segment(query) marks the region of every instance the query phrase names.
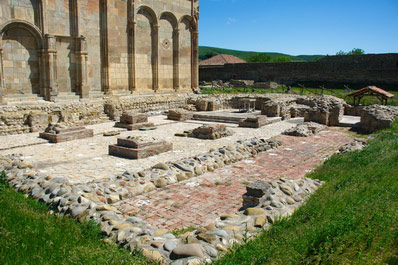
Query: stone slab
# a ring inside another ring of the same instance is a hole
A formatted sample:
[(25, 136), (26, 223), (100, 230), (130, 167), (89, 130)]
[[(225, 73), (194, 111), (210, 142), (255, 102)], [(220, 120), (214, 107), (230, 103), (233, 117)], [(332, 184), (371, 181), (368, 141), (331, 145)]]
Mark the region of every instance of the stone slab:
[(224, 137), (230, 136), (234, 133), (231, 131), (226, 129), (226, 126), (222, 124), (217, 124), (219, 125), (205, 125), (197, 128), (192, 131), (188, 136), (200, 139), (208, 139), (213, 140), (218, 139)]
[(86, 129), (83, 127), (78, 127), (84, 129), (77, 129), (66, 131), (68, 129), (64, 129), (63, 128), (62, 133), (53, 134), (55, 133), (48, 133), (44, 132), (39, 134), (39, 137), (45, 139), (49, 140), (52, 143), (58, 143), (67, 141), (71, 141), (73, 140), (86, 138), (95, 136), (94, 135), (94, 131), (91, 129)]
[(120, 118), (120, 122), (123, 123), (131, 124), (144, 123), (148, 122), (148, 115), (144, 114), (127, 113), (123, 113)]
[(81, 131), (87, 129), (84, 127), (71, 127), (69, 128), (54, 128), (54, 129), (56, 133), (57, 134), (61, 134), (70, 133), (78, 131)]
[(137, 130), (142, 129), (140, 128), (150, 127), (154, 127), (154, 124), (152, 123), (141, 123), (129, 124), (120, 122), (116, 122), (115, 125), (115, 127), (122, 128), (124, 128), (130, 131)]
[(342, 127), (358, 127), (360, 126), (361, 118), (360, 116), (354, 116), (344, 115), (340, 122), (339, 121), (339, 126)]
[(169, 120), (184, 121), (189, 120), (193, 118), (193, 113), (187, 112), (182, 112), (170, 110), (167, 115), (167, 117)]
[(166, 143), (166, 141), (156, 141), (152, 142), (144, 141), (140, 141), (140, 139), (134, 139), (118, 138), (117, 141), (117, 145), (130, 148), (139, 149), (149, 146), (157, 146), (162, 145)]
[(247, 113), (242, 113), (237, 111), (233, 112), (225, 111), (214, 111), (216, 112), (208, 113), (194, 113), (192, 120), (193, 119), (194, 120), (205, 121), (223, 123), (229, 123), (238, 124), (240, 120), (244, 119), (248, 117), (254, 117), (260, 114), (260, 111), (256, 111), (249, 114)]
[(146, 158), (152, 156), (158, 155), (158, 154), (170, 151), (174, 148), (173, 147), (172, 143), (169, 143), (165, 142), (164, 144), (158, 145), (147, 146), (139, 149), (130, 148), (116, 145), (109, 145), (109, 155), (132, 159), (139, 159)]
[(260, 128), (270, 123), (268, 121), (266, 116), (264, 115), (260, 115), (262, 116), (253, 117), (249, 117), (245, 119), (240, 120), (239, 123), (239, 127), (250, 128)]

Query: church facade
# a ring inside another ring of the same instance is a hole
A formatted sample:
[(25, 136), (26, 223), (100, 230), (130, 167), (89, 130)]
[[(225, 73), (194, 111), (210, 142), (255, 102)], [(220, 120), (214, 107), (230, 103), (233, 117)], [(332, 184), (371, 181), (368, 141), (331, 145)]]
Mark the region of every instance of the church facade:
[(198, 0), (6, 0), (0, 2), (0, 100), (4, 102), (25, 98), (29, 99), (40, 98), (51, 101), (64, 99), (100, 97), (105, 94), (116, 95), (167, 93), (189, 91), (198, 87), (198, 29), (199, 11)]

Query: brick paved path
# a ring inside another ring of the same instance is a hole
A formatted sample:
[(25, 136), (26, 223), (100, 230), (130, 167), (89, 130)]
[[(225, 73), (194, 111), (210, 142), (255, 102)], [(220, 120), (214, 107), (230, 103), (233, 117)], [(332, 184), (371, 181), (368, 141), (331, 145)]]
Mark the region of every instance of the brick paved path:
[(123, 202), (140, 209), (137, 216), (156, 226), (171, 229), (193, 226), (211, 222), (220, 214), (236, 212), (242, 206), (242, 196), (245, 192), (246, 183), (261, 179), (265, 180), (276, 179), (282, 176), (289, 178), (303, 178), (306, 173), (322, 163), (327, 158), (334, 154), (341, 145), (353, 141), (346, 133), (333, 130), (322, 132), (315, 136), (305, 138), (285, 136), (277, 137), (284, 144), (279, 149), (257, 155), (256, 158), (245, 160), (189, 180), (171, 185), (162, 189), (156, 190), (147, 194), (138, 196)]

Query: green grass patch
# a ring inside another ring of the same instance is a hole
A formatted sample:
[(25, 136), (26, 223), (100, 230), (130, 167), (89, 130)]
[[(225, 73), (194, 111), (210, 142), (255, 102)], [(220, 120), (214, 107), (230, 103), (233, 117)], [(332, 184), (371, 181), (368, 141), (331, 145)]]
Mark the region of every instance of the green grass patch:
[(188, 226), (190, 227), (180, 229), (176, 229), (170, 232), (174, 235), (177, 236), (184, 234), (188, 232), (191, 232), (197, 229), (197, 227), (193, 226)]
[(68, 217), (60, 217), (49, 213), (49, 211), (46, 205), (25, 197), (23, 194), (18, 193), (8, 186), (5, 180), (4, 171), (0, 176), (0, 264), (139, 264), (151, 264), (138, 253), (133, 257), (128, 251), (102, 241), (104, 237), (97, 225), (91, 222), (80, 223)]
[(325, 185), (320, 189), (289, 219), (280, 220), (268, 231), (263, 232), (259, 237), (245, 245), (236, 247), (223, 258), (219, 260), (214, 264), (387, 264), (397, 264), (398, 258), (398, 123), (396, 122), (391, 129), (381, 132), (364, 150), (340, 155), (335, 155), (308, 176), (326, 181)]

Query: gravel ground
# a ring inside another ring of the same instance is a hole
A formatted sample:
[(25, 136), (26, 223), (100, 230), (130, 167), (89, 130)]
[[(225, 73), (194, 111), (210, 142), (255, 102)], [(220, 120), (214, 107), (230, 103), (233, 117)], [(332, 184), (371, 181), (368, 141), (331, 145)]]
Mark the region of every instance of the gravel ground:
[[(27, 163), (31, 164), (42, 172), (54, 176), (64, 176), (70, 178), (72, 182), (77, 183), (98, 179), (105, 178), (128, 171), (136, 171), (148, 168), (159, 162), (173, 161), (207, 152), (211, 148), (216, 148), (232, 144), (239, 140), (248, 139), (253, 137), (270, 138), (279, 135), (285, 130), (303, 122), (303, 118), (298, 118), (271, 124), (258, 129), (240, 128), (235, 124), (226, 124), (230, 130), (234, 131), (235, 135), (217, 140), (201, 140), (193, 138), (175, 137), (175, 133), (193, 129), (203, 124), (216, 124), (211, 122), (202, 122), (196, 121), (178, 122), (167, 120), (166, 115), (151, 116), (148, 120), (156, 125), (158, 129), (151, 131), (127, 131), (113, 127), (114, 121), (85, 127), (94, 129), (95, 137), (55, 144), (51, 144), (42, 139), (38, 138), (38, 133), (20, 135), (0, 136), (0, 150), (2, 154), (21, 154)], [(132, 160), (115, 157), (108, 155), (108, 144), (116, 144), (117, 137), (126, 137), (129, 136), (143, 136), (173, 142), (174, 151), (169, 152), (145, 159)], [(104, 137), (102, 132), (120, 130), (120, 136)]]

